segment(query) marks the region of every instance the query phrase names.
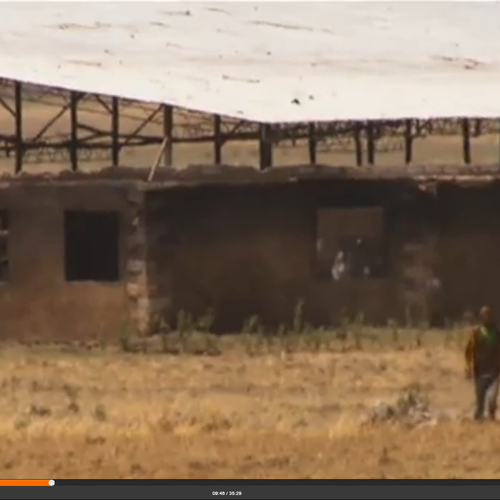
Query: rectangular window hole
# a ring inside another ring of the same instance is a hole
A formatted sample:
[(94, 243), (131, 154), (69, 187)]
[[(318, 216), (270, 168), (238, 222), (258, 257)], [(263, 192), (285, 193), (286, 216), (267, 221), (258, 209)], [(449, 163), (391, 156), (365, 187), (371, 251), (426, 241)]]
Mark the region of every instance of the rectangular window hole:
[(64, 213), (65, 263), (65, 280), (71, 282), (86, 281), (113, 282), (120, 280), (119, 249), (119, 235), (120, 217), (118, 212), (69, 211)]

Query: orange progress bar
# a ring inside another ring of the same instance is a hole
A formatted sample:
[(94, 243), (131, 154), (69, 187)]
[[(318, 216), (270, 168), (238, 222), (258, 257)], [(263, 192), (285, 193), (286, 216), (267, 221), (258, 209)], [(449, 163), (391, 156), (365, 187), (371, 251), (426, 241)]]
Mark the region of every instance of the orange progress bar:
[(50, 486), (55, 483), (51, 483), (51, 480), (0, 480), (0, 486)]

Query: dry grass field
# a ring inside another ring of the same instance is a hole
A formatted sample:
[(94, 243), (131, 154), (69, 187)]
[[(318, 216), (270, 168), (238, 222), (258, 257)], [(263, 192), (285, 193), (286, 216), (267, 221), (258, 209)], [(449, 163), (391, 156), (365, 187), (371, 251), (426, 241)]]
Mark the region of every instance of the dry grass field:
[[(257, 349), (255, 335), (209, 339), (217, 348), (217, 355), (192, 354), (189, 348), (175, 355), (158, 352), (130, 353), (104, 346), (88, 350), (74, 347), (2, 346), (0, 358), (0, 445), (2, 449), (0, 472), (3, 478), (314, 478), (468, 478), (499, 477), (500, 423), (476, 424), (468, 420), (473, 394), (463, 376), (462, 355), (463, 332), (419, 332), (417, 341), (412, 333), (402, 332), (399, 340), (384, 332), (363, 337), (361, 342), (349, 338), (342, 342), (326, 332), (316, 343), (306, 336), (289, 344), (283, 339), (261, 339)], [(431, 418), (418, 423), (401, 413), (382, 421), (368, 419), (380, 405), (411, 394), (426, 401)]]

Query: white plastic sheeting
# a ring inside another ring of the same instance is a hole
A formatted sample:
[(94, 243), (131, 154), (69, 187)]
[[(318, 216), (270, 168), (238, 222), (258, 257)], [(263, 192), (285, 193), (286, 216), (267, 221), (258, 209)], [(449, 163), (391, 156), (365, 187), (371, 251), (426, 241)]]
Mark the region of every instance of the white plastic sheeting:
[(357, 3), (146, 3), (40, 3), (0, 3), (0, 77), (94, 93), (113, 95), (144, 101), (170, 104), (184, 108), (261, 122), (282, 122), (449, 117), (500, 117), (500, 3)]

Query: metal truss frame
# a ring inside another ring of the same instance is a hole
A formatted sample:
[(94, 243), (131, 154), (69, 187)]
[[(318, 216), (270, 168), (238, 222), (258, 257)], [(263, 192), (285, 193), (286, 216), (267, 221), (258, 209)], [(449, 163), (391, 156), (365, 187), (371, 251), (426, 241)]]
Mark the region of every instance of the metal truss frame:
[[(20, 173), (26, 163), (68, 162), (73, 171), (77, 171), (81, 162), (96, 160), (110, 160), (112, 166), (119, 167), (121, 150), (126, 147), (161, 145), (161, 157), (158, 162), (169, 168), (173, 163), (173, 145), (180, 143), (212, 143), (215, 164), (222, 164), (222, 147), (229, 141), (259, 141), (259, 168), (265, 169), (273, 166), (273, 148), (295, 144), (299, 141), (307, 141), (310, 164), (317, 164), (317, 153), (339, 146), (354, 154), (358, 166), (376, 164), (376, 151), (401, 150), (406, 164), (412, 164), (414, 138), (430, 135), (462, 135), (464, 164), (471, 164), (471, 137), (493, 132), (500, 133), (499, 122), (465, 119), (420, 121), (416, 120), (314, 123), (286, 124), (275, 125), (251, 123), (223, 117), (189, 112), (190, 119), (176, 120), (184, 112), (167, 105), (153, 105), (131, 101), (122, 98), (85, 94), (61, 89), (36, 86), (18, 81), (0, 80), (0, 110), (12, 115), (14, 134), (0, 130), (0, 156), (15, 156), (15, 172)], [(33, 137), (23, 135), (23, 111), (25, 102), (42, 102), (58, 108), (51, 119), (46, 122)], [(78, 111), (90, 111), (89, 101), (93, 101), (92, 113), (100, 113), (109, 117), (109, 128), (105, 130), (84, 123)], [(69, 114), (70, 123), (68, 135), (48, 135), (51, 128), (64, 114)], [(132, 132), (126, 133), (120, 130), (120, 121), (124, 118), (136, 120), (138, 124)], [(144, 130), (149, 123), (162, 124), (162, 135), (145, 134)], [(384, 147), (384, 139), (397, 139), (387, 143)]]

